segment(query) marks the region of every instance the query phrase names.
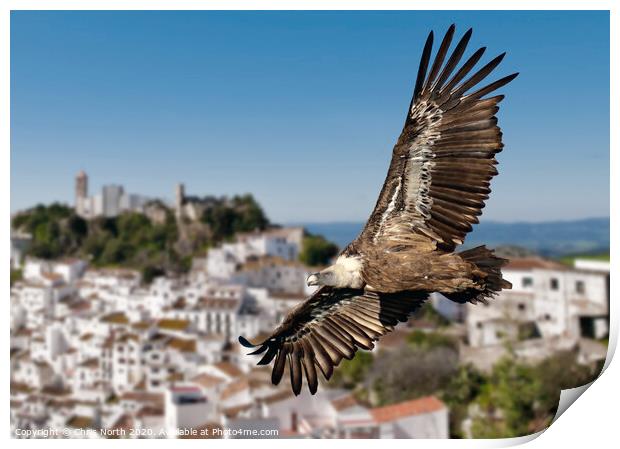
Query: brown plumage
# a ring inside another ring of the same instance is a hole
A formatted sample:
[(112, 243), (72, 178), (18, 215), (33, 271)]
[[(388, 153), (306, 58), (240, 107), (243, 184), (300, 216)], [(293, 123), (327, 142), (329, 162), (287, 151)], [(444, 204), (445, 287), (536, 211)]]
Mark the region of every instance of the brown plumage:
[(501, 267), (505, 262), (483, 246), (458, 253), (453, 252), (478, 220), (490, 192), (490, 181), (497, 173), (495, 155), (503, 149), (502, 135), (495, 116), (503, 96), (484, 97), (514, 79), (518, 74), (512, 74), (482, 87), (476, 87), (502, 62), (505, 52), (477, 70), (473, 69), (485, 53), (485, 48), (478, 49), (457, 69), (472, 34), (471, 29), (466, 32), (448, 57), (455, 29), (453, 24), (447, 32), (431, 65), (433, 35), (431, 31), (424, 47), (413, 96), (403, 129), (394, 148), (388, 173), (375, 207), (360, 235), (346, 247), (334, 265), (309, 277), (309, 284), (321, 286), (310, 298), (291, 311), (268, 339), (255, 346), (240, 336), (241, 345), (259, 348), (251, 354), (266, 353), (258, 364), (267, 364), (275, 359), (272, 375), (273, 384), (279, 383), (288, 364), (292, 389), (298, 395), (305, 375), (312, 395), (317, 391), (319, 371), (327, 380), (343, 358), (351, 359), (358, 348), (372, 350), (375, 341), (406, 319), (427, 297), (430, 292), (439, 292), (459, 303), (485, 301), (510, 284), (502, 278)]

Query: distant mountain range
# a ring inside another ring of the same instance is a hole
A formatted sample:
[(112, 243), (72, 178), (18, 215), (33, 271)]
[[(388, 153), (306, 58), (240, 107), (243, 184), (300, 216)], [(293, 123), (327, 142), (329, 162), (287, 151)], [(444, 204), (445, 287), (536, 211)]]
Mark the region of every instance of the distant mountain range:
[[(507, 246), (516, 246), (528, 249), (549, 257), (556, 257), (575, 254), (592, 254), (609, 251), (610, 227), (609, 218), (589, 218), (585, 219), (567, 221), (531, 222), (518, 222), (510, 223), (486, 221), (474, 226), (472, 233), (467, 236), (464, 247), (471, 247), (484, 244), (490, 247)], [(363, 227), (363, 222), (326, 222), (324, 223), (302, 223), (311, 233), (320, 234), (342, 247), (355, 238)]]

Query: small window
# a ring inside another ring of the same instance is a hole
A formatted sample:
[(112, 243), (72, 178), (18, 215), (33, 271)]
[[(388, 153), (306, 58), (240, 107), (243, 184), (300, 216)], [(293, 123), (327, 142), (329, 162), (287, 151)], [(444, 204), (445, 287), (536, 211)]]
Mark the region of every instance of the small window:
[(482, 322), (477, 322), (476, 325), (477, 328), (480, 329), (481, 329), (483, 325)]
[(526, 308), (524, 303), (519, 303), (518, 306), (518, 310), (520, 311), (524, 311)]
[(550, 286), (551, 290), (558, 290), (559, 288), (559, 280), (556, 278), (552, 278), (550, 281)]
[(580, 294), (585, 294), (585, 282), (580, 280), (576, 282), (576, 292)]
[(546, 321), (550, 321), (551, 319), (551, 318), (550, 314), (546, 314), (545, 313), (544, 318)]
[(526, 288), (527, 287), (531, 287), (533, 284), (533, 278), (529, 277), (524, 277), (522, 280), (522, 287)]

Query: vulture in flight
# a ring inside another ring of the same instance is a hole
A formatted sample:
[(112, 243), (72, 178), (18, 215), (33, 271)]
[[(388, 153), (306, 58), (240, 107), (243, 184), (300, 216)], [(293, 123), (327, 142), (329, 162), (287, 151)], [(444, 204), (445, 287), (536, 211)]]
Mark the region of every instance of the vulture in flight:
[(342, 359), (352, 359), (358, 348), (372, 350), (376, 341), (410, 316), (426, 299), (431, 292), (438, 292), (459, 303), (485, 301), (503, 289), (511, 288), (511, 284), (502, 278), (501, 267), (506, 262), (484, 246), (460, 252), (455, 252), (480, 215), (490, 192), (490, 181), (497, 173), (495, 155), (503, 149), (502, 136), (496, 117), (503, 95), (487, 96), (516, 78), (517, 73), (480, 86), (483, 80), (499, 65), (506, 53), (500, 54), (478, 70), (472, 71), (485, 52), (484, 47), (477, 50), (458, 68), (472, 34), (470, 28), (449, 52), (455, 30), (453, 24), (447, 31), (432, 61), (433, 33), (429, 34), (423, 49), (412, 99), (402, 131), (393, 149), (389, 170), (375, 207), (360, 235), (344, 249), (333, 265), (308, 277), (307, 284), (319, 286), (314, 294), (289, 312), (283, 321), (267, 339), (255, 345), (239, 336), (242, 346), (257, 349), (249, 354), (264, 354), (257, 364), (266, 365), (273, 361), (272, 382), (277, 385), (288, 367), (292, 389), (296, 395), (300, 393), (304, 376), (311, 394), (317, 392), (319, 372), (327, 381)]

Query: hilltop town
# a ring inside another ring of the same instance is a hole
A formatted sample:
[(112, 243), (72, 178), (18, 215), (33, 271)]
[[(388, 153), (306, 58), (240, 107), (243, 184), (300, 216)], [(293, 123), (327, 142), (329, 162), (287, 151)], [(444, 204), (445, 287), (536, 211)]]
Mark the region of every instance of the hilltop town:
[[(524, 405), (524, 423), (511, 423), (502, 408), (485, 409), (484, 394), (476, 385), (496, 382), (502, 371), (529, 366), (548, 372), (546, 363), (568, 363), (571, 380), (592, 379), (606, 355), (609, 308), (609, 263), (579, 259), (571, 266), (536, 256), (513, 258), (503, 274), (514, 286), (486, 304), (458, 305), (435, 294), (425, 308), (378, 343), (372, 354), (363, 352), (342, 366), (334, 380), (322, 384), (314, 397), (305, 390), (295, 398), (286, 380), (278, 388), (271, 385), (269, 367), (256, 367), (257, 357), (247, 356), (236, 340), (240, 334), (257, 341), (266, 336), (290, 309), (313, 292), (304, 281), (313, 268), (302, 255), (307, 235), (301, 227), (265, 227), (239, 232), (193, 254), (185, 271), (157, 271), (145, 282), (144, 272), (136, 268), (93, 263), (92, 258), (69, 256), (46, 258), (29, 256), (29, 235), (15, 233), (12, 240), (11, 266), (20, 272), (11, 285), (11, 428), (14, 437), (137, 438), (363, 438), (437, 438), (481, 436), (476, 420), (482, 416), (498, 422), (497, 431), (536, 431), (549, 424), (549, 409), (539, 411), (533, 400)], [(87, 196), (86, 175), (80, 172), (76, 181), (75, 212), (86, 221), (132, 213), (144, 214), (151, 222), (168, 221), (164, 208), (124, 194), (122, 189), (104, 189), (100, 201)], [(213, 201), (186, 196), (182, 186), (177, 186), (173, 221), (188, 225), (204, 216)]]

